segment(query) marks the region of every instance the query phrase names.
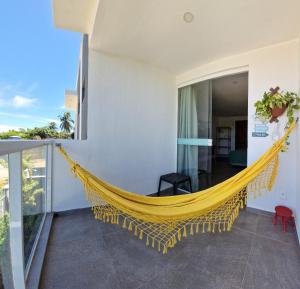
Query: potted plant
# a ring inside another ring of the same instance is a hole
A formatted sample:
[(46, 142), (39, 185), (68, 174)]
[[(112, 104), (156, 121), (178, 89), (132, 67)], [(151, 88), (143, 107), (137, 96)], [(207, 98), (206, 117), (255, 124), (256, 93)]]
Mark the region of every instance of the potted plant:
[(274, 88), (276, 89), (272, 88), (267, 92), (264, 93), (263, 98), (255, 103), (256, 111), (256, 116), (261, 119), (265, 121), (274, 122), (278, 122), (278, 117), (282, 115), (287, 111), (288, 122), (287, 125), (288, 126), (294, 121), (295, 117), (295, 111), (300, 110), (300, 99), (296, 93), (287, 91), (280, 91), (279, 87)]

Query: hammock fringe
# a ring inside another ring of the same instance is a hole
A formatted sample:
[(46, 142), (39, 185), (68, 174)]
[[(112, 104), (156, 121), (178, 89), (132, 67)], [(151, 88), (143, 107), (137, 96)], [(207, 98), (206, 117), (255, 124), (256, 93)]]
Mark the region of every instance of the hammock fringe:
[[(107, 209), (105, 209), (101, 206), (93, 206), (92, 210), (97, 220), (101, 220), (106, 223), (119, 224), (116, 220), (120, 220), (118, 219), (123, 217), (122, 228), (132, 232), (134, 236), (141, 240), (145, 239), (145, 243), (147, 247), (150, 245), (150, 239), (152, 239), (152, 248), (156, 247), (159, 252), (161, 251), (161, 240), (155, 242), (155, 238), (140, 228), (138, 224), (134, 225), (134, 221), (130, 221), (127, 228), (127, 224), (129, 216), (125, 217), (123, 213), (121, 212), (109, 214), (107, 213)], [(170, 248), (174, 248), (176, 244), (182, 240), (182, 236), (186, 238), (189, 236), (193, 236), (199, 233), (199, 223), (189, 223), (184, 225), (183, 225), (169, 238), (168, 242), (164, 243), (162, 253), (166, 254)], [(233, 211), (229, 217), (227, 222), (220, 221), (216, 223), (217, 222), (207, 222), (207, 232), (214, 233), (216, 229), (220, 232), (230, 231), (234, 222), (237, 218), (239, 214), (240, 209), (243, 209), (246, 197), (246, 194), (245, 194)], [(202, 229), (203, 227), (202, 233), (205, 233), (205, 227), (206, 223), (202, 222)], [(189, 224), (189, 230), (186, 229)], [(143, 236), (146, 235), (146, 238)]]
[(165, 254), (179, 242), (189, 236), (193, 236), (200, 232), (204, 233), (208, 232), (212, 233), (230, 231), (241, 210), (247, 205), (247, 200), (250, 196), (255, 198), (272, 189), (277, 178), (279, 163), (279, 154), (284, 148), (286, 139), (295, 127), (295, 122), (286, 132), (282, 139), (274, 143), (272, 147), (256, 162), (231, 178), (209, 189), (191, 194), (160, 198), (156, 197), (149, 197), (128, 192), (110, 184), (96, 177), (73, 161), (62, 147), (58, 148), (70, 165), (72, 173), (82, 181), (85, 189), (87, 199), (91, 204), (95, 218), (103, 222), (118, 225), (130, 232), (138, 239), (145, 241), (146, 246), (150, 246)]

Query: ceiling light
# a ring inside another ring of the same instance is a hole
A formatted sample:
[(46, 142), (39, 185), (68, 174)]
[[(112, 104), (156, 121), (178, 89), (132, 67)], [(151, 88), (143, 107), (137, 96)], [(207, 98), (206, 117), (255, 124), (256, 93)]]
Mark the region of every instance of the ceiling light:
[(186, 12), (185, 14), (184, 12), (183, 19), (186, 23), (191, 23), (194, 19), (194, 15), (190, 12)]

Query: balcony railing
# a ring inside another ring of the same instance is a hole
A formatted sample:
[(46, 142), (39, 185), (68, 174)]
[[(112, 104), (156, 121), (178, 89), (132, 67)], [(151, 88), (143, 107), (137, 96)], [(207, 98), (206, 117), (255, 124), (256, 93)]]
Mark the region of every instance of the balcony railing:
[(25, 288), (26, 281), (29, 275), (39, 239), (47, 213), (51, 212), (51, 190), (52, 168), (52, 155), (53, 145), (52, 141), (1, 141), (0, 144), (0, 274), (0, 289)]

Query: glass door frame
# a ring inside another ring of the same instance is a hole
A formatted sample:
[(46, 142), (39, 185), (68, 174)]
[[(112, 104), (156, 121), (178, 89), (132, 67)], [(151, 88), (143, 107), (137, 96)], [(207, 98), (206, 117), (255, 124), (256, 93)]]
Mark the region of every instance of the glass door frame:
[[(190, 80), (185, 76), (181, 77), (177, 77), (176, 90), (177, 109), (176, 120), (176, 130), (177, 134), (176, 143), (176, 169), (178, 172), (178, 144), (182, 144), (193, 145), (201, 146), (212, 147), (213, 143), (213, 139), (190, 139), (178, 138), (178, 124), (179, 104), (178, 106), (179, 100), (179, 90), (184, 87), (190, 85), (196, 84), (203, 81), (216, 79), (232, 75), (244, 73), (248, 73), (248, 103), (250, 94), (249, 89), (249, 79), (250, 73), (248, 64), (244, 65), (233, 67), (228, 67), (218, 71), (215, 71), (204, 74), (195, 70), (191, 73)], [(249, 159), (248, 153), (250, 148), (248, 146), (247, 153), (247, 159)], [(248, 120), (249, 118), (249, 110), (248, 112)], [(249, 120), (248, 122), (248, 130), (249, 128)], [(212, 132), (210, 134), (212, 137)], [(211, 129), (212, 131), (212, 126)]]

